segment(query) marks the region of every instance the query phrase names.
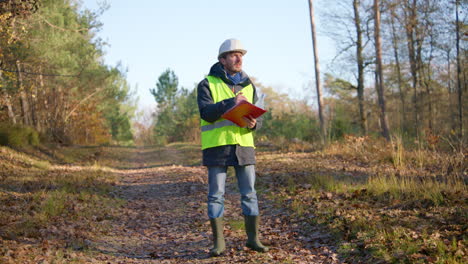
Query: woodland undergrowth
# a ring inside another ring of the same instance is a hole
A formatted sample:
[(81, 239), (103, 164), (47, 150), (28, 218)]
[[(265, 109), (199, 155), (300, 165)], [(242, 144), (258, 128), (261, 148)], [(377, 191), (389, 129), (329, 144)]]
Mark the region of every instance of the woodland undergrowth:
[[(314, 150), (311, 145), (295, 142), (280, 146), (270, 145), (257, 148), (257, 186), (259, 193), (272, 201), (280, 208), (288, 208), (295, 220), (321, 227), (325, 233), (332, 234), (337, 244), (339, 258), (348, 263), (368, 262), (375, 263), (467, 263), (467, 176), (466, 153), (462, 151), (444, 152), (429, 148), (405, 149), (398, 139), (387, 143), (363, 137), (348, 137), (342, 142), (333, 143), (321, 150)], [(5, 147), (0, 148), (0, 250), (1, 260), (23, 259), (33, 263), (46, 259), (51, 259), (58, 263), (70, 263), (94, 259), (90, 240), (96, 235), (109, 232), (113, 219), (120, 217), (117, 213), (125, 203), (114, 191), (118, 181), (115, 171), (136, 168), (156, 168), (173, 164), (195, 166), (200, 166), (200, 152), (197, 144), (175, 143), (168, 147), (157, 146), (144, 148), (120, 147), (77, 147), (55, 148), (41, 146), (20, 151)]]
[(462, 263), (468, 262), (467, 251), (467, 201), (468, 195), (466, 185), (468, 177), (467, 173), (466, 152), (438, 152), (433, 149), (422, 149), (406, 150), (398, 139), (388, 143), (365, 137), (347, 137), (344, 142), (333, 143), (320, 151), (306, 152), (295, 152), (293, 148), (287, 153), (275, 151), (262, 152), (259, 156), (258, 166), (259, 180), (263, 191), (280, 206), (287, 206), (293, 211), (295, 216), (322, 227), (334, 234), (339, 244), (339, 253), (343, 258), (352, 263), (364, 257), (374, 258), (385, 263)]

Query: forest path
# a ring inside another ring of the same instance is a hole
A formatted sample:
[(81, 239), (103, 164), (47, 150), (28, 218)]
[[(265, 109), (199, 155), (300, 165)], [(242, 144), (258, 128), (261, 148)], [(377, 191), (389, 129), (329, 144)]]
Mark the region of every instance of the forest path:
[[(135, 149), (125, 160), (127, 164), (124, 169), (115, 170), (120, 177), (117, 195), (125, 201), (124, 205), (118, 208), (110, 222), (111, 229), (107, 233), (98, 235), (90, 243), (90, 248), (99, 252), (95, 260), (113, 263), (319, 263), (341, 263), (330, 242), (329, 235), (320, 231), (318, 227), (311, 226), (302, 219), (290, 219), (286, 210), (274, 205), (273, 201), (268, 200), (260, 191), (259, 198), (262, 217), (261, 230), (261, 240), (270, 247), (270, 252), (262, 254), (252, 251), (244, 247), (246, 239), (235, 177), (230, 173), (227, 184), (225, 207), (225, 233), (227, 248), (224, 256), (209, 258), (209, 249), (212, 245), (210, 225), (206, 213), (206, 193), (207, 185), (206, 168), (194, 164), (193, 158), (186, 153), (194, 153), (177, 147), (169, 147), (160, 150), (144, 149)], [(156, 159), (159, 163), (155, 164)]]

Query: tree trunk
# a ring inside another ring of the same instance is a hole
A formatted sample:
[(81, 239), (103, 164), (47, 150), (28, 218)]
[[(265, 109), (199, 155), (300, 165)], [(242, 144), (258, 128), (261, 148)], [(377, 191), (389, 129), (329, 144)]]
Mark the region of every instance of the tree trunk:
[(380, 119), (382, 134), (388, 142), (390, 140), (390, 136), (387, 119), (386, 110), (384, 90), (383, 72), (382, 59), (381, 40), (380, 33), (380, 5), (379, 0), (374, 0), (375, 32), (374, 30), (377, 66), (376, 69), (376, 87), (378, 95), (378, 101), (380, 109)]
[(54, 89), (54, 114), (51, 121), (52, 121), (51, 129), (52, 133), (52, 136), (57, 142), (64, 143), (68, 141), (65, 137), (65, 133), (66, 129), (64, 119), (64, 113), (67, 109), (65, 105), (66, 104), (65, 99), (64, 93), (61, 85), (57, 85)]
[(426, 80), (425, 72), (424, 71), (425, 65), (423, 61), (422, 54), (422, 46), (424, 41), (423, 28), (422, 30), (423, 25), (418, 21), (418, 25), (414, 28), (415, 35), (416, 53), (415, 51), (416, 59), (416, 68), (418, 76), (419, 76), (418, 81), (418, 86), (420, 89), (420, 94), (418, 98), (419, 100), (418, 105), (419, 103), (419, 117), (420, 125), (424, 125), (426, 119), (431, 119), (426, 117), (426, 113), (424, 110), (427, 95), (421, 91), (425, 84)]
[(315, 75), (317, 95), (320, 125), (321, 131), (322, 143), (326, 143), (326, 128), (324, 123), (323, 108), (322, 91), (321, 87), (320, 74), (320, 67), (318, 54), (318, 50), (316, 36), (315, 21), (314, 17), (313, 4), (313, 0), (309, 0), (310, 17), (311, 23), (311, 28), (313, 45), (314, 57)]
[(38, 98), (38, 86), (34, 84), (31, 96), (31, 114), (32, 122), (36, 130), (37, 131), (41, 131), (41, 126), (39, 118), (38, 103), (37, 104)]
[(19, 60), (16, 61), (17, 75), (17, 88), (19, 92), (23, 119), (23, 123), (28, 126), (32, 125), (30, 108), (26, 91), (25, 91), (22, 72), (21, 69), (21, 64)]
[(408, 53), (410, 64), (410, 68), (412, 80), (413, 95), (415, 130), (417, 136), (419, 139), (420, 118), (420, 114), (418, 92), (418, 73), (416, 57), (416, 46), (415, 42), (414, 29), (417, 23), (416, 10), (416, 0), (412, 0), (413, 2), (411, 6), (406, 0), (405, 3), (405, 12), (406, 24), (405, 26), (407, 38)]
[[(0, 68), (0, 88), (2, 91), (2, 96), (4, 101), (7, 108), (8, 116), (10, 120), (13, 124), (15, 124), (17, 123), (16, 119), (11, 102), (10, 97), (10, 96), (7, 91), (5, 87), (4, 89), (3, 78), (3, 72)], [(0, 60), (0, 65), (2, 64)]]
[(403, 89), (404, 85), (401, 71), (401, 67), (398, 46), (398, 35), (396, 31), (395, 22), (395, 18), (396, 16), (394, 6), (391, 9), (391, 13), (390, 20), (391, 18), (392, 38), (392, 45), (393, 45), (396, 69), (398, 85), (399, 96), (401, 107), (400, 129), (405, 130), (406, 124), (407, 124), (406, 119), (406, 91)]
[(434, 105), (433, 107), (432, 98), (432, 91), (431, 87), (432, 83), (432, 72), (431, 65), (433, 57), (433, 49), (436, 45), (432, 34), (430, 34), (431, 38), (430, 47), (430, 54), (428, 58), (427, 66), (427, 70), (424, 79), (424, 83), (426, 90), (426, 100), (428, 109), (428, 129), (432, 132), (434, 128), (433, 111)]
[(464, 135), (463, 118), (463, 104), (462, 106), (463, 100), (462, 101), (463, 95), (463, 93), (461, 73), (461, 69), (460, 46), (460, 32), (459, 9), (459, 0), (455, 0), (456, 12), (456, 46), (457, 74), (457, 79), (458, 101), (458, 110), (459, 134), (459, 138), (462, 139)]
[(451, 62), (450, 53), (451, 51), (449, 47), (448, 46), (446, 53), (447, 51), (447, 73), (448, 79), (447, 86), (449, 95), (453, 93), (452, 85), (451, 66)]
[(363, 52), (362, 33), (361, 22), (359, 10), (360, 4), (360, 0), (353, 0), (354, 16), (354, 20), (356, 31), (356, 53), (358, 73), (358, 82), (357, 89), (359, 110), (360, 120), (360, 124), (363, 135), (368, 135), (367, 124), (365, 115), (364, 102), (364, 65)]
[[(43, 129), (42, 133), (43, 132), (47, 131), (45, 130), (50, 127), (51, 113), (49, 105), (50, 103), (50, 99), (47, 95), (47, 94), (44, 83), (44, 79), (42, 74), (40, 74), (39, 77), (39, 82), (40, 88), (42, 95), (45, 113), (42, 116), (43, 119), (39, 121), (41, 121), (41, 128)], [(42, 68), (41, 66), (41, 71), (39, 72), (42, 72)]]

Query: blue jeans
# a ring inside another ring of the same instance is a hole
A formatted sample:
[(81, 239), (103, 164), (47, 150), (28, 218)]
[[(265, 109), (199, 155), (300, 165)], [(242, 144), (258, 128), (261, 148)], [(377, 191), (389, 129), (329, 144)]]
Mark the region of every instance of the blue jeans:
[[(239, 189), (241, 196), (241, 206), (243, 214), (247, 216), (255, 216), (259, 215), (258, 202), (254, 185), (255, 185), (255, 165), (248, 165), (246, 166), (234, 166)], [(224, 210), (224, 203), (225, 185), (228, 166), (209, 166), (208, 169), (209, 186), (208, 197), (208, 216), (211, 218), (217, 218), (223, 216)]]

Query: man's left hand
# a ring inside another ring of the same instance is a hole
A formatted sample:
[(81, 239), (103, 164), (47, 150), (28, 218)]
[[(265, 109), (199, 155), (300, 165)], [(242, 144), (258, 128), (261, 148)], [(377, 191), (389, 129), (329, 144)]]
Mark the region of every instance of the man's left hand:
[(256, 119), (249, 116), (246, 116), (242, 118), (246, 121), (247, 125), (247, 128), (252, 129), (256, 126), (256, 121), (257, 123)]

